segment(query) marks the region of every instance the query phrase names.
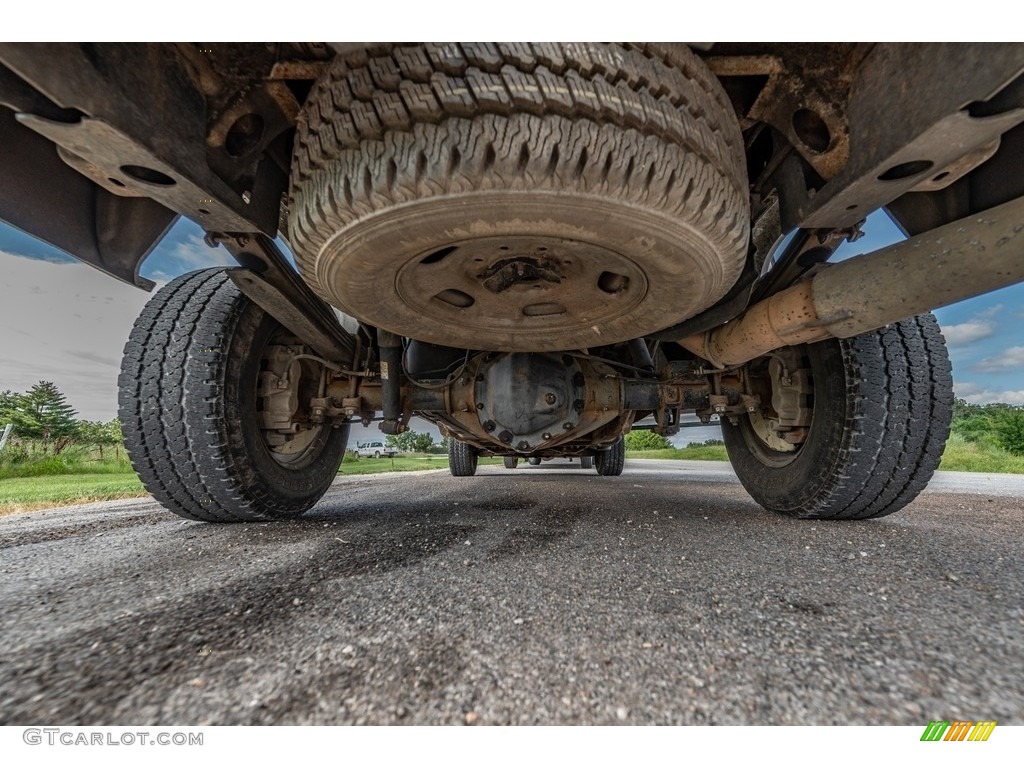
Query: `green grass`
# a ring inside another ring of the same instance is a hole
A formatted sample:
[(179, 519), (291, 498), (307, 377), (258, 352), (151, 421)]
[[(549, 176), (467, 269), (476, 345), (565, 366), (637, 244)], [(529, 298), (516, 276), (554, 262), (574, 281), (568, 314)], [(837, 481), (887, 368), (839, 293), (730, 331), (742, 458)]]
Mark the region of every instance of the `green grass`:
[[(943, 455), (939, 469), (943, 471), (961, 471), (991, 473), (1017, 473), (1024, 474), (1024, 456), (1014, 455), (1003, 449), (989, 444), (967, 441), (959, 434), (953, 433), (950, 437)], [(692, 447), (626, 453), (629, 458), (665, 459), (676, 460), (704, 460), (727, 461), (728, 457), (724, 446), (696, 446)]]
[(46, 476), (0, 479), (0, 514), (93, 501), (144, 496), (145, 492), (134, 472), (116, 474), (108, 472), (90, 474), (65, 474)]
[[(145, 492), (127, 462), (67, 462), (68, 471), (49, 475), (42, 474), (42, 469), (63, 466), (51, 461), (20, 465), (30, 476), (13, 478), (11, 474), (19, 469), (18, 465), (0, 466), (0, 514), (87, 502), (144, 496)], [(1024, 473), (1024, 456), (1015, 456), (1000, 448), (982, 443), (973, 443), (954, 433), (949, 440), (940, 466), (941, 470), (999, 473)], [(340, 475), (373, 474), (394, 471), (410, 471), (448, 468), (447, 456), (415, 454), (389, 458), (353, 460), (351, 456), (346, 457), (339, 470)], [(628, 458), (682, 460), (728, 461), (724, 446), (696, 446), (627, 453)], [(479, 460), (482, 465), (502, 465), (502, 458), (484, 457)]]
[(701, 445), (691, 447), (662, 449), (646, 451), (627, 451), (627, 458), (685, 460), (695, 460), (728, 461), (728, 457), (724, 446), (716, 445), (709, 446)]
[(1014, 455), (999, 447), (979, 442), (969, 442), (957, 433), (953, 433), (948, 440), (939, 469), (943, 470), (994, 473), (1024, 473), (1024, 456)]
[[(36, 461), (0, 467), (0, 515), (43, 508), (146, 495), (140, 482), (127, 462), (70, 462)], [(394, 471), (446, 469), (449, 463), (446, 455), (413, 455), (390, 458), (353, 460), (347, 456), (338, 473), (344, 475), (370, 474)], [(70, 471), (46, 475), (43, 471), (60, 467)], [(12, 472), (24, 470), (27, 476), (12, 477)], [(480, 463), (494, 463), (494, 460), (482, 459)]]
[(0, 463), (0, 479), (68, 475), (92, 475), (105, 474), (118, 475), (129, 474), (133, 472), (130, 462), (125, 458), (118, 460), (109, 459), (101, 461), (69, 453), (56, 456), (37, 456), (25, 461), (13, 462), (5, 461)]
[(391, 458), (384, 457), (378, 458), (361, 458), (355, 461), (348, 453), (339, 470), (339, 474), (348, 475), (371, 474), (394, 471), (409, 471), (439, 469), (446, 469), (448, 465), (447, 455), (426, 455), (422, 454), (402, 455)]
[[(448, 469), (448, 459), (447, 454), (404, 454), (397, 456), (393, 459), (383, 457), (379, 459), (371, 458), (354, 459), (347, 453), (339, 471), (340, 475), (348, 475), (371, 474), (394, 471), (407, 471)], [(502, 465), (504, 460), (500, 457), (489, 457), (485, 456), (478, 459), (478, 465)]]

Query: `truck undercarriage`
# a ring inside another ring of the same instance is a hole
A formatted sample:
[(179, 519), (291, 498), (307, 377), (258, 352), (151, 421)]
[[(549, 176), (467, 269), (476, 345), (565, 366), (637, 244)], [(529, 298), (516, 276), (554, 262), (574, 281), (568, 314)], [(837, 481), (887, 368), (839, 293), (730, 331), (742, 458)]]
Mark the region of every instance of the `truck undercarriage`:
[[(450, 440), (451, 472), (471, 476), (480, 454), (529, 459), (578, 456), (607, 476), (623, 471), (623, 435), (641, 421), (662, 435), (673, 435), (685, 413), (720, 419), (732, 463), (750, 495), (769, 510), (800, 517), (862, 519), (897, 512), (924, 488), (938, 464), (951, 418), (952, 384), (944, 340), (928, 310), (1024, 280), (1024, 45), (885, 44), (202, 44), (0, 44), (0, 218), (129, 283), (151, 289), (138, 267), (179, 215), (201, 224), (211, 246), (226, 246), (240, 266), (186, 274), (158, 290), (132, 330), (118, 384), (126, 445), (147, 490), (179, 516), (214, 521), (281, 519), (301, 514), (315, 504), (336, 474), (352, 422), (378, 422), (385, 435), (404, 431), (414, 413), (435, 423)], [(827, 263), (838, 245), (857, 238), (866, 215), (883, 206), (910, 239), (837, 265)], [(279, 232), (295, 252), (297, 272), (274, 242)]]

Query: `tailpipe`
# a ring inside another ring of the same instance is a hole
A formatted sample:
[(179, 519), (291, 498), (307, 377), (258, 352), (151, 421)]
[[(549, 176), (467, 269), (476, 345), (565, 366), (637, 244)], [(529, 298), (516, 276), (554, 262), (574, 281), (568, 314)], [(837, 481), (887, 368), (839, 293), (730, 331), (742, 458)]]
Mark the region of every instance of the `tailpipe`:
[(812, 277), (748, 308), (740, 317), (716, 329), (679, 339), (677, 343), (718, 367), (737, 366), (781, 347), (814, 342), (829, 338), (849, 338), (924, 312), (1024, 281), (1024, 198), (1019, 198), (981, 213), (951, 223), (871, 253), (831, 265)]

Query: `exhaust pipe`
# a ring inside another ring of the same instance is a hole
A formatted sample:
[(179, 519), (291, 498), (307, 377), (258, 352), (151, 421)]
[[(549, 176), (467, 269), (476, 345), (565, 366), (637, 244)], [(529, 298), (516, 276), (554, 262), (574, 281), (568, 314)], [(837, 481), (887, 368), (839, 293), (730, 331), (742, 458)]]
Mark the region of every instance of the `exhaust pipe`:
[(791, 287), (747, 309), (740, 317), (718, 328), (677, 340), (679, 344), (717, 367), (739, 365), (781, 347), (814, 342), (829, 338), (849, 338), (918, 314), (1024, 281), (1024, 198), (1019, 198), (986, 211), (951, 223), (880, 250), (827, 267), (812, 278)]

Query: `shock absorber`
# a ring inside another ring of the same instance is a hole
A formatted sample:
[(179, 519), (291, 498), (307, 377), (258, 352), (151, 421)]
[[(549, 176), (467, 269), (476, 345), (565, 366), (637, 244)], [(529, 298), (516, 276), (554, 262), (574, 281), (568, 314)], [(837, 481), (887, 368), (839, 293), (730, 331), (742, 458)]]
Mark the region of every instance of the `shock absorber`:
[(378, 329), (377, 336), (380, 353), (380, 365), (382, 389), (382, 402), (383, 420), (379, 428), (386, 434), (397, 434), (405, 429), (401, 421), (402, 411), (401, 394), (402, 364), (402, 338), (390, 332)]

